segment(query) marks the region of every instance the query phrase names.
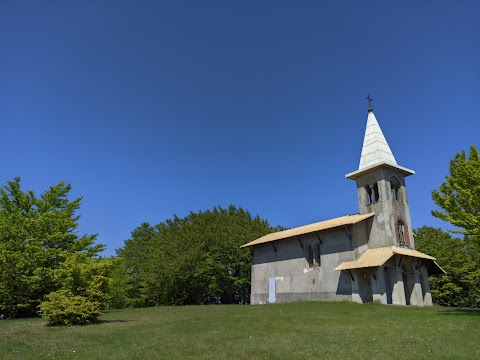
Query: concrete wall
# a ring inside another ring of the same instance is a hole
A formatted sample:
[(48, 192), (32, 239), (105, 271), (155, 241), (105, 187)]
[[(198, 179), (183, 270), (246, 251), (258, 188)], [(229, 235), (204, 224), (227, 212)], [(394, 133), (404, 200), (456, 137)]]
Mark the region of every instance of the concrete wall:
[(352, 282), (352, 301), (363, 303), (371, 301), (377, 301), (383, 304), (422, 306), (432, 306), (427, 270), (426, 266), (419, 263), (417, 259), (406, 257), (401, 257), (397, 255), (388, 261), (383, 266), (376, 268), (368, 268), (351, 270), (354, 278)]
[[(411, 224), (410, 214), (404, 176), (388, 168), (379, 168), (364, 175), (357, 180), (357, 191), (359, 210), (361, 214), (370, 213), (374, 212), (375, 214), (373, 225), (370, 236), (369, 247), (373, 248), (389, 246), (399, 246), (396, 227), (398, 220), (405, 222), (406, 234), (410, 248), (414, 248), (414, 241)], [(365, 186), (369, 185), (378, 183), (378, 189), (380, 197), (378, 201), (369, 204)], [(392, 177), (396, 178), (400, 184), (400, 188), (398, 192), (398, 199), (392, 201), (390, 191), (391, 186), (389, 181)]]
[[(347, 273), (333, 270), (342, 262), (355, 260), (354, 243), (362, 246), (367, 243), (368, 233), (367, 227), (363, 222), (359, 225), (332, 229), (318, 233), (306, 234), (299, 237), (289, 238), (269, 243), (253, 246), (252, 286), (251, 299), (251, 304), (262, 304), (270, 302), (290, 302), (302, 300), (321, 300), (326, 301), (351, 300), (351, 276)], [(309, 267), (307, 260), (307, 250), (309, 243), (314, 249), (316, 244), (320, 244), (320, 266)], [(272, 287), (272, 281), (275, 288), (274, 300), (271, 295), (269, 301), (269, 286)]]

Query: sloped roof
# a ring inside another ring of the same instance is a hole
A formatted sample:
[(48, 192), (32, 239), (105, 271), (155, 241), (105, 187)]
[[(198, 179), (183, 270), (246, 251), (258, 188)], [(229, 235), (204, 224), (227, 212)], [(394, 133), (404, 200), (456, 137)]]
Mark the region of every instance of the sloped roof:
[(269, 242), (276, 241), (286, 238), (292, 237), (304, 234), (309, 233), (325, 230), (341, 226), (355, 224), (368, 218), (374, 216), (374, 213), (367, 214), (361, 214), (349, 215), (328, 220), (307, 225), (283, 231), (268, 234), (260, 238), (250, 242), (240, 247), (247, 247)]
[(371, 267), (376, 267), (384, 265), (390, 258), (396, 254), (418, 258), (431, 261), (438, 268), (438, 272), (430, 266), (429, 271), (432, 270), (431, 273), (441, 273), (446, 274), (444, 270), (435, 262), (436, 258), (415, 250), (393, 246), (390, 247), (386, 247), (370, 249), (366, 250), (357, 260), (343, 263), (336, 268), (337, 271)]

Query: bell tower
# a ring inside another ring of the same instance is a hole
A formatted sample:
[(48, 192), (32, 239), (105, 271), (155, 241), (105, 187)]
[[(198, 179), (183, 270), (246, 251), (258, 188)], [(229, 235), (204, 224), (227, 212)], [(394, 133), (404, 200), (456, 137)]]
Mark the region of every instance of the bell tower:
[(345, 177), (356, 181), (359, 210), (360, 214), (375, 213), (368, 244), (370, 248), (394, 246), (408, 247), (414, 249), (414, 240), (413, 236), (405, 182), (405, 177), (414, 174), (414, 171), (398, 165), (378, 123), (371, 106), (372, 99), (368, 95), (369, 105), (367, 122), (358, 171), (348, 173)]

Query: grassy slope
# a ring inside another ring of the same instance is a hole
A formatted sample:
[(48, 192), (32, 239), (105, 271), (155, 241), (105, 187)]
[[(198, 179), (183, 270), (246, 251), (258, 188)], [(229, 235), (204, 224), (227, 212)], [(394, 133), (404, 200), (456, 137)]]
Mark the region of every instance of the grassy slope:
[(0, 359), (52, 358), (115, 359), (198, 359), (316, 359), (386, 359), (390, 358), (415, 359), (480, 359), (480, 311), (459, 309), (399, 307), (374, 304), (361, 305), (350, 303), (311, 303), (306, 303), (247, 306), (207, 306), (165, 307), (111, 311), (102, 316), (99, 324), (75, 327), (47, 327), (41, 319), (29, 319), (0, 321)]

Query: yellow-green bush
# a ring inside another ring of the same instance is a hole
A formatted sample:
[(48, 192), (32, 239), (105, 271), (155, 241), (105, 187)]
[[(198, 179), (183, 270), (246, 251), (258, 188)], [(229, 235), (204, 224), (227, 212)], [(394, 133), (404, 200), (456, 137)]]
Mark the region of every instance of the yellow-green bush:
[(90, 300), (86, 297), (77, 295), (73, 295), (69, 290), (61, 290), (56, 292), (53, 292), (46, 296), (46, 300), (39, 306), (42, 313), (42, 317), (47, 320), (48, 325), (77, 325), (88, 324), (96, 321), (98, 317), (101, 313), (102, 307), (100, 303)]

